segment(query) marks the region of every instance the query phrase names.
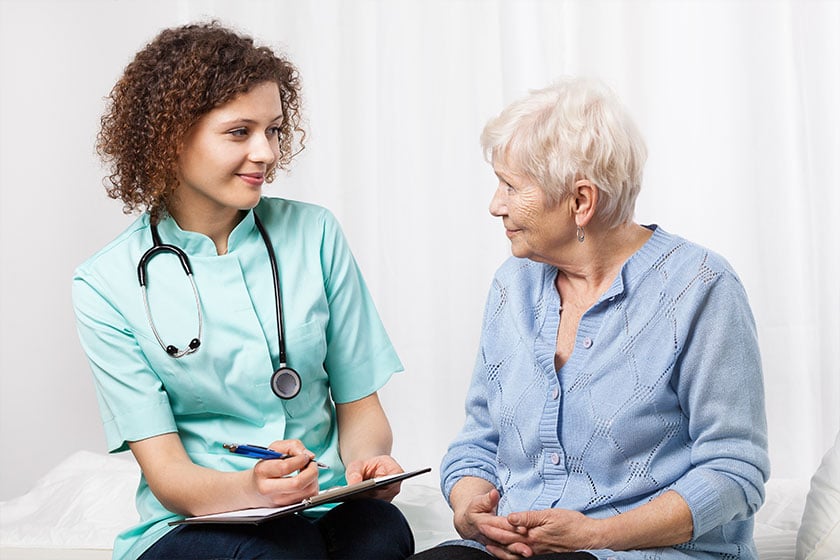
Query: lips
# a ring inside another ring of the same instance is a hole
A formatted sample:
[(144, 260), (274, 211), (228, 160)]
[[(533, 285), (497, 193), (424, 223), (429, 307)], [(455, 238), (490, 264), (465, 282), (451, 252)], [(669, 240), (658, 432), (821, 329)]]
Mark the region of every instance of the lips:
[(263, 184), (265, 180), (265, 174), (260, 172), (254, 173), (241, 173), (236, 175), (249, 185), (255, 186), (259, 186)]

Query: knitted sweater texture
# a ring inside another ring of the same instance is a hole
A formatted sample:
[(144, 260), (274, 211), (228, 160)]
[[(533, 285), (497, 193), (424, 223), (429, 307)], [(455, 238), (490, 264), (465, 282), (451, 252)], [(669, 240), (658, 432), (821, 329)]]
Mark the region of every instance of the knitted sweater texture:
[(554, 284), (557, 268), (525, 259), (509, 258), (496, 273), (486, 304), (480, 347), (466, 402), (466, 421), (441, 464), (442, 488), (446, 497), (461, 477), (481, 477), (496, 486), (502, 495), (498, 513), (555, 508), (575, 510), (599, 519), (637, 508), (669, 489), (679, 492), (691, 509), (694, 531), (692, 541), (679, 546), (637, 551), (589, 551), (602, 559), (756, 559), (752, 516), (762, 503), (769, 467), (763, 385), (755, 325), (742, 283), (722, 257), (652, 225), (653, 233), (649, 241), (626, 262), (611, 287), (580, 319), (573, 353), (558, 372), (553, 365), (562, 302)]

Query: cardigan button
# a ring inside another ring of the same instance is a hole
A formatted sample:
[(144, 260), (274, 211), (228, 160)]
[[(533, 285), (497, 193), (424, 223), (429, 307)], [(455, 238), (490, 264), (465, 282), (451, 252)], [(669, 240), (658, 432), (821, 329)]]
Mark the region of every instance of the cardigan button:
[(551, 392), (551, 396), (552, 400), (557, 400), (559, 396), (560, 392), (560, 391), (558, 387), (554, 387)]
[(584, 348), (589, 349), (593, 344), (593, 340), (589, 337), (585, 337), (583, 340), (583, 344)]
[(560, 456), (555, 452), (556, 453), (552, 453), (550, 457), (550, 462), (551, 460), (552, 464), (557, 465), (560, 463)]

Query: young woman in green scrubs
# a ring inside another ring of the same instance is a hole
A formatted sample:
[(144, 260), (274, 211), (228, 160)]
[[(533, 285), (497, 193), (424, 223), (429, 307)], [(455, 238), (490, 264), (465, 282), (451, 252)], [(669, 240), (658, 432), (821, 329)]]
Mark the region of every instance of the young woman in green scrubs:
[[(77, 269), (72, 285), (79, 335), (93, 372), (109, 451), (132, 451), (143, 471), (136, 499), (141, 520), (116, 538), (114, 558), (404, 558), (414, 550), (411, 532), (399, 510), (390, 503), (397, 486), (329, 509), (287, 516), (263, 525), (168, 525), (186, 516), (294, 503), (330, 487), (403, 471), (390, 454), (393, 434), (376, 393), (401, 366), (336, 219), (324, 208), (296, 201), (263, 197), (260, 188), (302, 148), (299, 75), (291, 62), (242, 35), (213, 23), (166, 29), (136, 55), (112, 91), (98, 140), (98, 151), (111, 169), (108, 194), (141, 214), (131, 226)], [(223, 443), (258, 444), (292, 456), (281, 460), (258, 460), (228, 452)], [(271, 385), (272, 373), (287, 366), (299, 373), (299, 393), (279, 399)], [(182, 250), (191, 276), (174, 250), (148, 251), (159, 244)], [(286, 356), (282, 358), (278, 330), (282, 324)], [(277, 290), (270, 255), (276, 259)], [(282, 321), (276, 312), (278, 298), (282, 303)], [(313, 458), (331, 468), (320, 470)]]

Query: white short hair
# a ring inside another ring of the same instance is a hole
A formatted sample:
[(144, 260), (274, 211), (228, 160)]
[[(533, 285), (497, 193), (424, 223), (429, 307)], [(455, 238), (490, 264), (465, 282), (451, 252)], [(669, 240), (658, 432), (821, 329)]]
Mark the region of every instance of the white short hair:
[(609, 228), (632, 221), (637, 196), (640, 190), (647, 149), (638, 129), (615, 94), (599, 80), (580, 78), (564, 78), (548, 87), (532, 91), (525, 97), (511, 104), (487, 123), (481, 135), (481, 143), (485, 158), (490, 162), (500, 156), (513, 171), (532, 178), (551, 201), (556, 203), (572, 192), (575, 181), (585, 178), (596, 185), (601, 192), (598, 215)]

